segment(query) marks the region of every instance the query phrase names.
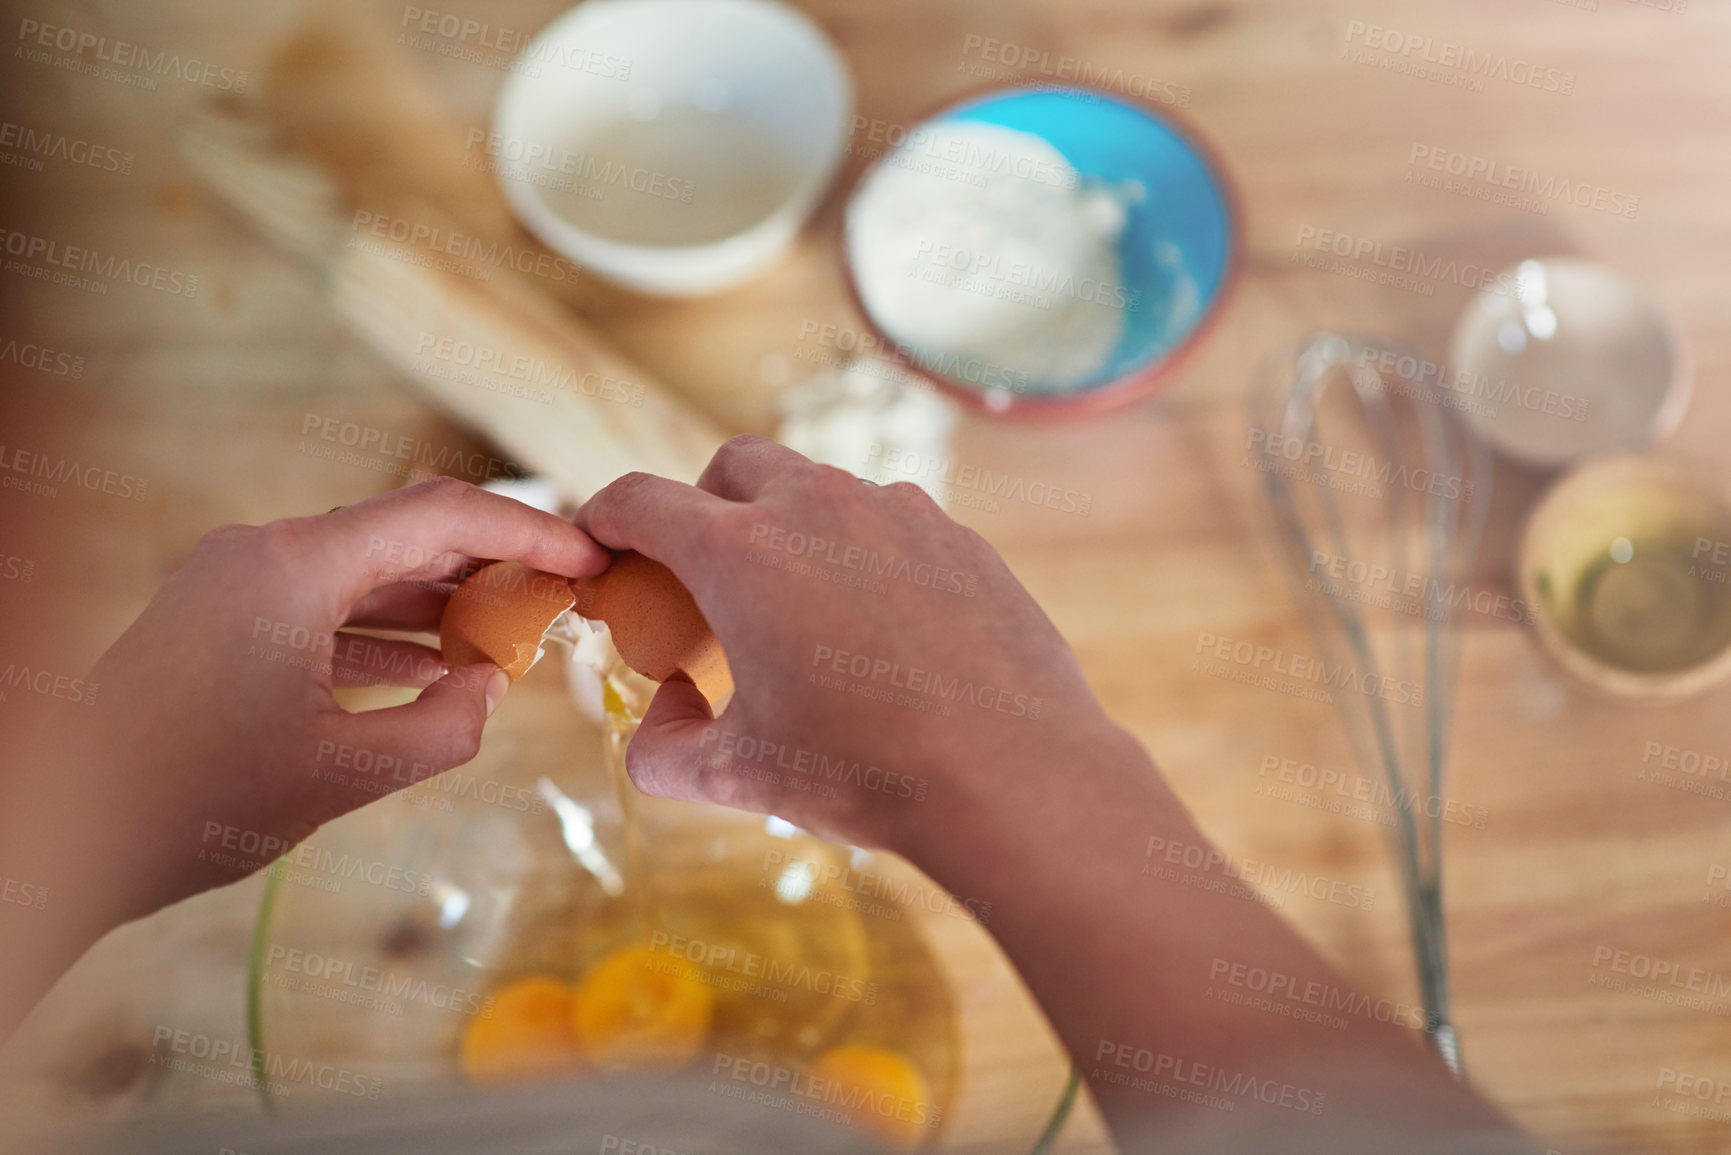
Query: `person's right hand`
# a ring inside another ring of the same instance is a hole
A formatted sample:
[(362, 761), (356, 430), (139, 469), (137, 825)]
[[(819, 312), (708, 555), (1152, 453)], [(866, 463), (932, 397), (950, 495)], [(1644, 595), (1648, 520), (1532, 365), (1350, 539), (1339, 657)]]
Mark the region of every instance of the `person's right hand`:
[(867, 846), (899, 848), (908, 829), (985, 797), (1034, 804), (1049, 784), (1024, 781), (1013, 772), (1039, 750), (1058, 752), (1077, 727), (1110, 728), (1063, 637), (982, 537), (950, 520), (924, 491), (907, 482), (878, 487), (762, 438), (739, 436), (721, 448), (694, 487), (646, 474), (627, 474), (594, 496), (578, 514), (578, 525), (607, 547), (636, 550), (669, 566), (691, 591), (728, 655), (737, 682), (734, 697), (718, 720), (694, 685), (675, 681), (662, 685), (627, 753), (628, 772), (639, 788), (653, 795), (708, 801), (780, 816), (817, 833)]
[[(973, 910), (990, 912), (989, 928), (1057, 1031), (1125, 1150), (1141, 1150), (1151, 1127), (1159, 1150), (1266, 1150), (1262, 1129), (1344, 1151), (1352, 1142), (1330, 1137), (1359, 1127), (1460, 1138), (1461, 1149), (1508, 1127), (1404, 1027), (1366, 1017), (1341, 1030), (1203, 996), (1220, 959), (1246, 959), (1304, 990), (1349, 991), (1351, 985), (1261, 901), (1247, 901), (1224, 852), (1215, 851), (1136, 742), (1106, 718), (1059, 633), (982, 538), (948, 520), (924, 492), (908, 484), (877, 488), (760, 438), (729, 441), (694, 488), (646, 475), (628, 475), (596, 495), (578, 515), (579, 526), (604, 546), (636, 549), (667, 564), (687, 584), (728, 653), (738, 689), (719, 720), (690, 683), (663, 683), (626, 755), (630, 777), (646, 792), (768, 811), (829, 838), (898, 851)], [(1149, 872), (1155, 838), (1225, 866), (1218, 871)], [(1260, 1088), (1219, 1110), (1216, 1095), (1180, 1096), (1200, 1076)], [(1327, 1131), (1293, 1130), (1327, 1102)], [(902, 794), (902, 777), (928, 780), (925, 801)], [(1185, 1075), (1139, 1065), (1157, 1053)], [(1295, 1115), (1300, 1089), (1314, 1109)], [(849, 781), (825, 776), (841, 763)]]

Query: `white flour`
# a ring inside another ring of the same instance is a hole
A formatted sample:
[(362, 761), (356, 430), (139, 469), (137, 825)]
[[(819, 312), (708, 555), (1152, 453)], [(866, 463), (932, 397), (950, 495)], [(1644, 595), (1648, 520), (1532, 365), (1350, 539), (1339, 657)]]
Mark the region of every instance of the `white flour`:
[(849, 206), (846, 243), (856, 283), (868, 314), (892, 339), (908, 347), (929, 367), (977, 386), (1029, 393), (1059, 393), (1089, 381), (1106, 367), (1124, 329), (1126, 311), (1136, 299), (1123, 285), (1116, 244), (1126, 222), (1126, 206), (1114, 191), (1085, 185), (1063, 155), (1040, 137), (991, 124), (960, 120), (929, 127), (907, 141), (874, 170)]

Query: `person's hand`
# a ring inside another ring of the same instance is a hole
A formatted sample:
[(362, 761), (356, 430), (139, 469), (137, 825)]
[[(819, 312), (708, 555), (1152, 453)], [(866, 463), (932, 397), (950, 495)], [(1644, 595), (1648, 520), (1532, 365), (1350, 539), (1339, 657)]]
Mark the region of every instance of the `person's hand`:
[[(667, 565), (688, 585), (728, 654), (737, 690), (718, 719), (692, 684), (672, 681), (660, 687), (627, 753), (627, 772), (645, 792), (768, 811), (824, 835), (899, 852), (978, 913), (1040, 1003), (1127, 1151), (1153, 1126), (1163, 1140), (1177, 1128), (1195, 1127), (1207, 1142), (1178, 1134), (1174, 1149), (1203, 1150), (1223, 1126), (1291, 1130), (1293, 1095), (1328, 1107), (1330, 1127), (1385, 1126), (1392, 1117), (1427, 1135), (1507, 1126), (1406, 1029), (1367, 1018), (1344, 1032), (1200, 996), (1220, 958), (1250, 959), (1302, 989), (1348, 990), (1351, 986), (1265, 905), (1224, 890), (1202, 870), (1185, 879), (1148, 876), (1154, 838), (1223, 863), (1136, 741), (1108, 721), (1058, 632), (983, 539), (952, 522), (914, 485), (874, 487), (765, 440), (728, 442), (693, 488), (642, 474), (619, 479), (581, 509), (576, 520), (602, 545), (637, 549)], [(1279, 1101), (1240, 1095), (1230, 1114), (1161, 1091), (1185, 1087), (1155, 1063), (1155, 1053), (1187, 1072), (1227, 1073), (1234, 1086), (1276, 1087)], [(908, 779), (927, 782), (924, 804), (903, 792)]]
[[(114, 897), (118, 918), (134, 916), (267, 865), (326, 822), (387, 792), (470, 760), (478, 749), (483, 723), (505, 693), (507, 675), (488, 664), (447, 671), (436, 648), (346, 632), (342, 626), (434, 633), (454, 582), (484, 559), (513, 559), (560, 575), (583, 576), (603, 570), (609, 556), (578, 529), (556, 516), (451, 479), (437, 479), (317, 516), (212, 530), (99, 663), (87, 680), (97, 686), (94, 706), (65, 705), (56, 725), (74, 731), (57, 745), (42, 809), (100, 837), (101, 853), (127, 866)], [(339, 707), (332, 690), (366, 684), (423, 688), (409, 704), (351, 714)]]
[(908, 831), (939, 811), (952, 815), (989, 794), (1001, 805), (1036, 797), (1033, 784), (996, 771), (1035, 751), (1060, 749), (1067, 734), (1110, 727), (1057, 629), (980, 536), (950, 520), (924, 491), (904, 482), (879, 488), (762, 438), (740, 437), (723, 446), (694, 487), (646, 474), (626, 475), (593, 497), (577, 514), (577, 523), (609, 548), (633, 548), (669, 566), (690, 589), (730, 658), (737, 690), (719, 720), (689, 682), (662, 685), (627, 753), (628, 773), (649, 794), (714, 802), (781, 816), (818, 833), (869, 846), (900, 847)]

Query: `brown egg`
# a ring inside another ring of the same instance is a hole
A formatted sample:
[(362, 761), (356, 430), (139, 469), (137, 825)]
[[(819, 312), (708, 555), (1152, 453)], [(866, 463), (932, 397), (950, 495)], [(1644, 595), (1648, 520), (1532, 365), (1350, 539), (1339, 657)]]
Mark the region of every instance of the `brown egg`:
[(573, 606), (575, 598), (569, 579), (505, 560), (483, 567), (460, 584), (447, 603), (439, 625), (444, 663), (454, 668), (485, 661), (499, 665), (514, 682), (529, 670), (539, 656), (542, 638), (557, 617)]
[(691, 681), (714, 705), (734, 686), (725, 653), (687, 589), (666, 566), (635, 551), (616, 552), (608, 569), (598, 576), (572, 580), (577, 599), (576, 612), (585, 618), (605, 622), (621, 658), (630, 668), (659, 683), (681, 674)]

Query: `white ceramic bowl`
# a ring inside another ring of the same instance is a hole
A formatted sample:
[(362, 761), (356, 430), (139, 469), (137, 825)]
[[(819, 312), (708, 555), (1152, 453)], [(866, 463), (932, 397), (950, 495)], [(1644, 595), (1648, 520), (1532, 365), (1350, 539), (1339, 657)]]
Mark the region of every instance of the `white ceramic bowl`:
[(1599, 454), (1643, 449), (1673, 432), (1688, 405), (1691, 379), (1681, 339), (1659, 306), (1637, 284), (1605, 265), (1578, 259), (1552, 257), (1521, 262), (1498, 277), (1511, 291), (1503, 295), (1480, 294), (1461, 316), (1451, 339), (1450, 360), (1462, 398), (1461, 410), (1499, 450), (1516, 459), (1550, 468)]
[(775, 0), (587, 0), (550, 23), (525, 51), (500, 93), (485, 150), (508, 200), (523, 223), (546, 244), (575, 262), (621, 285), (658, 295), (694, 296), (730, 287), (764, 269), (785, 249), (822, 195), (843, 156), (852, 110), (852, 85), (844, 62), (816, 23)]

